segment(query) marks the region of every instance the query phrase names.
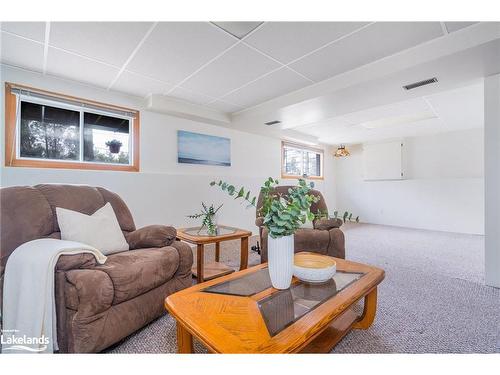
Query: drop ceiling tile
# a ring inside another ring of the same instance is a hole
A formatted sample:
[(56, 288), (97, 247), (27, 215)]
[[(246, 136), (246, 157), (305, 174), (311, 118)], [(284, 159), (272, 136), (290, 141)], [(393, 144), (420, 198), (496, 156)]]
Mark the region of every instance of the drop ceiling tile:
[(167, 83), (163, 82), (133, 73), (128, 71), (124, 71), (116, 82), (112, 87), (112, 90), (117, 91), (123, 92), (129, 94), (144, 97), (150, 94), (162, 94), (171, 89), (173, 86)]
[(128, 66), (128, 70), (177, 84), (237, 41), (225, 32), (207, 22), (164, 22), (157, 25)]
[(380, 22), (372, 25), (301, 59), (291, 65), (292, 68), (314, 80), (319, 81), (336, 75), (412, 47), (429, 40), (439, 37), (443, 35), (439, 22)]
[(45, 22), (1, 22), (0, 29), (24, 37), (32, 39), (43, 43), (45, 40)]
[(0, 53), (0, 61), (7, 64), (32, 70), (38, 71), (42, 71), (43, 67), (44, 46), (40, 43), (35, 42), (9, 34), (2, 32), (0, 36), (0, 44), (1, 48)]
[(119, 69), (103, 64), (50, 47), (48, 52), (47, 69), (47, 73), (52, 75), (70, 79), (85, 83), (107, 88), (118, 73)]
[(213, 24), (241, 40), (243, 38), (263, 23), (261, 22), (212, 22)]
[(445, 22), (445, 25), (448, 32), (451, 33), (467, 27), (477, 23), (479, 22)]
[(244, 107), (249, 107), (273, 98), (293, 91), (311, 84), (308, 80), (286, 68), (283, 68), (265, 76), (224, 97), (223, 99), (241, 106)]
[(219, 100), (212, 103), (206, 105), (207, 107), (227, 113), (233, 113), (242, 110), (243, 108), (239, 106)]
[(279, 64), (243, 44), (239, 44), (220, 57), (197, 73), (183, 84), (183, 87), (196, 92), (200, 92), (213, 97), (219, 97), (279, 67)]
[(203, 105), (214, 100), (214, 98), (198, 93), (187, 90), (180, 87), (178, 87), (168, 94), (168, 96), (170, 96), (190, 102), (196, 104)]
[(306, 54), (367, 24), (367, 22), (269, 22), (264, 24), (261, 28), (248, 37), (245, 42), (255, 47), (283, 63), (288, 63)]
[(50, 33), (50, 45), (83, 55), (101, 61), (121, 67), (129, 57), (152, 24), (147, 22), (52, 22)]

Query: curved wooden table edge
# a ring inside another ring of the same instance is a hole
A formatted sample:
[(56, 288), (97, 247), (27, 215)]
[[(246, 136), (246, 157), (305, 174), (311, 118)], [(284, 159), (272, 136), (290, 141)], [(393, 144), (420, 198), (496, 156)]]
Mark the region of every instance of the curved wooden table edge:
[[(367, 271), (360, 280), (370, 275), (374, 277), (372, 281), (364, 287), (360, 293), (356, 294), (356, 298), (350, 298), (348, 303), (341, 309), (335, 309), (321, 319), (324, 323), (306, 330), (303, 335), (308, 337), (304, 341), (295, 344), (291, 342), (281, 347), (280, 351), (273, 351), (271, 347), (266, 347), (266, 343), (260, 347), (249, 347), (239, 346), (230, 351), (222, 350), (217, 343), (212, 343), (210, 338), (205, 336), (203, 332), (195, 328), (196, 324), (189, 321), (189, 316), (185, 317), (178, 314), (174, 305), (176, 299), (186, 294), (199, 292), (212, 285), (221, 283), (267, 267), (267, 262), (220, 278), (207, 281), (201, 284), (197, 284), (168, 296), (165, 300), (164, 305), (167, 310), (176, 320), (178, 337), (188, 338), (185, 333), (189, 333), (188, 343), (179, 344), (179, 353), (192, 353), (192, 336), (196, 337), (211, 353), (257, 353), (261, 354), (284, 353), (296, 353), (301, 351), (328, 329), (331, 323), (348, 311), (352, 311), (352, 306), (363, 298), (365, 299), (363, 313), (355, 319), (342, 337), (352, 329), (368, 329), (372, 324), (375, 318), (377, 303), (377, 286), (385, 279), (385, 271), (377, 267), (339, 259), (341, 263), (346, 263), (366, 269)], [(293, 323), (288, 329), (294, 325), (299, 323), (309, 314), (306, 314)], [(328, 308), (328, 302), (332, 303), (333, 298), (324, 303), (319, 307)], [(232, 298), (250, 298), (241, 296), (232, 296)], [(347, 290), (342, 290), (337, 296)]]

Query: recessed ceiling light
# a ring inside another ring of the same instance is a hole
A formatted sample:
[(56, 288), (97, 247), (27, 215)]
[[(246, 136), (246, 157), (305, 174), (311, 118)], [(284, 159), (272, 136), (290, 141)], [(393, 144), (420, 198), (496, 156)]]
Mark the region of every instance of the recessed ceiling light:
[(426, 120), (434, 119), (439, 118), (435, 115), (431, 114), (419, 114), (415, 115), (411, 115), (391, 117), (370, 121), (365, 122), (357, 125), (369, 129), (374, 129), (389, 128), (407, 124), (414, 123)]
[(210, 22), (213, 24), (228, 33), (234, 36), (239, 39), (242, 39), (262, 24), (264, 22)]

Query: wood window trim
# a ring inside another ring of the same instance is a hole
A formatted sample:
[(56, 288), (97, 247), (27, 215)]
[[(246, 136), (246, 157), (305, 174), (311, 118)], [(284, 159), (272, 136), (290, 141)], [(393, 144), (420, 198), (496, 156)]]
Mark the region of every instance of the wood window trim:
[[(5, 82), (5, 167), (12, 167), (50, 168), (61, 169), (103, 170), (139, 172), (140, 170), (140, 111), (128, 108), (85, 99), (68, 95), (52, 92), (35, 88), (28, 86)], [(96, 163), (89, 163), (41, 159), (39, 160), (17, 158), (16, 153), (16, 112), (17, 100), (16, 95), (11, 92), (11, 88), (20, 88), (62, 99), (72, 100), (102, 108), (104, 110), (109, 109), (113, 109), (130, 112), (134, 113), (134, 117), (132, 133), (133, 157), (132, 164), (128, 165)]]
[(297, 148), (309, 150), (321, 154), (321, 163), (320, 170), (321, 176), (307, 176), (306, 179), (311, 180), (324, 180), (324, 150), (306, 145), (298, 143), (281, 140), (281, 179), (298, 179), (305, 178), (301, 176), (284, 174), (284, 150), (285, 146), (296, 146)]

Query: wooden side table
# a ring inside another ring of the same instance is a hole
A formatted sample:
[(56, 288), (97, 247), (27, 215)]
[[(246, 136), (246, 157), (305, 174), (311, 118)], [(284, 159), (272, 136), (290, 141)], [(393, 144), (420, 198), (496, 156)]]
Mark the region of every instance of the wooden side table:
[[(252, 232), (237, 228), (226, 226), (218, 226), (219, 234), (214, 236), (210, 236), (202, 232), (198, 233), (199, 227), (185, 228), (177, 229), (177, 237), (181, 240), (197, 245), (197, 256), (196, 267), (193, 265), (192, 272), (197, 278), (198, 283), (234, 272), (234, 270), (223, 263), (219, 262), (220, 258), (220, 242), (237, 239), (241, 239), (240, 270), (248, 268), (248, 256), (249, 252), (248, 243), (248, 239), (252, 234)], [(215, 261), (204, 265), (204, 246), (215, 242)]]

